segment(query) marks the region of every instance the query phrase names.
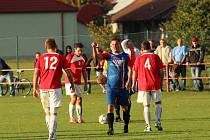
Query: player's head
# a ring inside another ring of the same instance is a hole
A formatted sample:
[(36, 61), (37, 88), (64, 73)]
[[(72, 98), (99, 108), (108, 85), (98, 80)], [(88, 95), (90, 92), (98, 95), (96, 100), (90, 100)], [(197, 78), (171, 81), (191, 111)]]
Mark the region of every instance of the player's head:
[(111, 51), (114, 52), (119, 52), (120, 50), (120, 42), (118, 38), (114, 38), (111, 40), (110, 47)]
[(67, 45), (66, 48), (66, 54), (70, 54), (72, 51), (72, 47), (69, 45)]
[(42, 54), (40, 52), (36, 52), (35, 55), (36, 60), (38, 58), (40, 58), (38, 57)]
[(178, 38), (177, 42), (178, 46), (182, 46), (182, 38)]
[(147, 41), (143, 41), (141, 44), (141, 50), (146, 51), (144, 50), (149, 51), (150, 49), (150, 43)]
[(47, 39), (46, 39), (45, 43), (45, 47), (47, 50), (50, 49), (56, 51), (57, 50), (57, 46), (55, 40), (53, 38), (49, 38)]
[(75, 49), (75, 53), (77, 56), (81, 56), (83, 51), (83, 47), (84, 47), (82, 43), (75, 43), (74, 47)]

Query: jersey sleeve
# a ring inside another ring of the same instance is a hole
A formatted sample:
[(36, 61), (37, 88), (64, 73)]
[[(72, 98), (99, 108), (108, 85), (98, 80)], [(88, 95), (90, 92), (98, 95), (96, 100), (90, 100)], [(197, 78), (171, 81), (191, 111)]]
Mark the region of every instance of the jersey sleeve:
[[(128, 66), (132, 67), (132, 61), (130, 57), (128, 55)], [(133, 61), (133, 63), (134, 63), (134, 62)]]
[(162, 69), (164, 67), (163, 63), (159, 57), (160, 56), (156, 55), (157, 63), (159, 67), (159, 69)]
[(63, 63), (63, 69), (70, 69), (70, 66), (68, 61), (63, 55), (62, 59)]
[(36, 62), (35, 64), (35, 68), (38, 69), (40, 69), (40, 57), (39, 57)]
[(138, 56), (135, 61), (133, 66), (133, 70), (136, 71), (138, 70), (138, 66), (139, 56)]

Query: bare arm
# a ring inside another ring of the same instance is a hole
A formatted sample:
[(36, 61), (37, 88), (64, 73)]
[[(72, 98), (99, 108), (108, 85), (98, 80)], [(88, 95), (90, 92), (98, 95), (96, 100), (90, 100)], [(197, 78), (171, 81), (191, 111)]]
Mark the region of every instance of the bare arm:
[(39, 94), (38, 96), (39, 91), (39, 87), (38, 82), (40, 74), (40, 71), (39, 70), (35, 68), (34, 71), (33, 84), (33, 96), (37, 98), (38, 98)]
[(72, 87), (70, 87), (72, 91), (75, 91), (73, 79), (73, 77), (70, 70), (68, 69), (66, 69), (64, 70), (70, 82), (71, 86)]
[(125, 86), (127, 90), (130, 88), (130, 84), (132, 77), (132, 70), (131, 66), (128, 66), (128, 79)]
[(132, 87), (131, 88), (134, 93), (135, 89), (138, 73), (137, 75), (137, 72), (134, 70), (133, 70), (132, 75)]

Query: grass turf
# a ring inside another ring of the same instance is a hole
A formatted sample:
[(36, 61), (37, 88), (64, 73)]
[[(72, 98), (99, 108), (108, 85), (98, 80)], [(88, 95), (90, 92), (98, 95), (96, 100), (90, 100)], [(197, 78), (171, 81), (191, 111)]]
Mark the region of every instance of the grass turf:
[[(129, 134), (122, 134), (123, 124), (117, 123), (114, 124), (115, 131), (115, 135), (111, 136), (106, 136), (107, 124), (102, 125), (98, 123), (98, 118), (100, 114), (105, 114), (107, 110), (105, 100), (105, 95), (101, 93), (99, 88), (95, 87), (94, 91), (99, 93), (95, 93), (88, 95), (84, 94), (83, 101), (83, 114), (85, 122), (84, 124), (75, 124), (73, 125), (68, 123), (68, 107), (69, 97), (63, 95), (63, 106), (59, 109), (58, 118), (57, 138), (60, 140), (95, 139), (93, 140), (110, 139), (125, 139), (123, 140), (155, 139), (165, 140), (174, 139), (189, 139), (200, 140), (209, 139), (210, 135), (210, 114), (209, 112), (210, 100), (208, 91), (199, 92), (188, 91), (172, 93), (167, 93), (163, 92), (163, 106), (162, 123), (164, 130), (160, 133), (152, 125), (152, 133), (147, 133), (143, 132), (144, 128), (143, 109), (142, 105), (136, 103), (136, 94), (132, 96), (131, 122), (129, 126)], [(0, 108), (1, 112), (0, 119), (1, 120), (0, 127), (0, 139), (5, 140), (43, 140), (48, 138), (48, 134), (44, 119), (44, 114), (39, 100), (35, 99), (31, 96), (25, 98), (21, 96), (13, 97), (6, 96), (0, 98)], [(152, 124), (154, 124), (154, 104), (151, 105), (152, 120)]]

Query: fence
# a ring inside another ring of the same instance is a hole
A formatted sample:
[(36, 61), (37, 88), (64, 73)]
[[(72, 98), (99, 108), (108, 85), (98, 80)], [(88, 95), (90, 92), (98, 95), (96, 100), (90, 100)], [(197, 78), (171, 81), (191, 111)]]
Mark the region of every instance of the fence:
[[(210, 62), (206, 62), (208, 63), (202, 63), (199, 65), (206, 65), (206, 70), (205, 68), (206, 74), (205, 76), (197, 77), (188, 77), (186, 76), (185, 78), (181, 77), (183, 78), (176, 77), (176, 78), (172, 76), (172, 79), (169, 75), (169, 67), (173, 65), (174, 64), (169, 64), (165, 65), (166, 69), (166, 74), (165, 78), (166, 82), (166, 91), (169, 92), (170, 92), (169, 84), (169, 80), (179, 79), (183, 80), (182, 79), (188, 80), (201, 79), (206, 79), (206, 81), (208, 85), (207, 84), (208, 88), (207, 86), (206, 89), (210, 89)], [(190, 63), (192, 64), (183, 64), (181, 65), (191, 66), (195, 66), (198, 64), (194, 63)]]

